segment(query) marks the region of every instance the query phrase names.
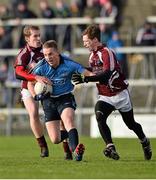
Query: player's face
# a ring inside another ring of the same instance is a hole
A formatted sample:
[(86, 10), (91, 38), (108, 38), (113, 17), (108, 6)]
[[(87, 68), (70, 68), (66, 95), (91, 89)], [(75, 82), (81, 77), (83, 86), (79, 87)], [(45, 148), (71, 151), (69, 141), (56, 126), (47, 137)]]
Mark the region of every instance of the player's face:
[(85, 47), (89, 49), (89, 51), (93, 51), (95, 48), (95, 40), (94, 39), (92, 40), (88, 38), (88, 35), (83, 35), (83, 43), (84, 47)]
[(60, 61), (60, 59), (59, 52), (53, 48), (43, 48), (43, 50), (44, 56), (46, 60), (51, 66), (55, 68), (59, 65)]
[(40, 31), (38, 30), (31, 30), (31, 34), (26, 40), (29, 45), (30, 46), (36, 48), (40, 47), (42, 43), (41, 44), (41, 40)]

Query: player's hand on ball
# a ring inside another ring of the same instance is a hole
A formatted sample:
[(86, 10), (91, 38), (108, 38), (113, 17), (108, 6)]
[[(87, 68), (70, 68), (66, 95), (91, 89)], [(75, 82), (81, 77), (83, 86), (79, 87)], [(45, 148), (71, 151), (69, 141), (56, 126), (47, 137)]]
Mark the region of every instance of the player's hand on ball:
[(41, 83), (45, 83), (49, 85), (52, 85), (52, 82), (47, 78), (43, 76), (36, 75), (35, 77), (36, 81), (37, 81)]
[(50, 97), (50, 93), (49, 92), (45, 94), (43, 93), (39, 94), (34, 96), (34, 100), (37, 101), (41, 101)]

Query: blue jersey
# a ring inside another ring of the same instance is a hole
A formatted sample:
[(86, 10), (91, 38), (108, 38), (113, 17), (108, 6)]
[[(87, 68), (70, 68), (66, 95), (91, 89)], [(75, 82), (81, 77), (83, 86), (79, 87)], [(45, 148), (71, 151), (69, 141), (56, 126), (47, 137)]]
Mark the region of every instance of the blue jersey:
[(52, 95), (53, 97), (58, 96), (69, 93), (74, 90), (74, 86), (71, 81), (73, 73), (83, 73), (85, 69), (83, 66), (76, 62), (75, 62), (67, 57), (62, 55), (60, 55), (60, 63), (58, 67), (56, 68), (54, 68), (48, 64), (48, 62), (44, 59), (40, 61), (39, 62), (33, 70), (33, 72), (31, 73), (38, 75), (46, 77), (52, 81), (53, 90)]

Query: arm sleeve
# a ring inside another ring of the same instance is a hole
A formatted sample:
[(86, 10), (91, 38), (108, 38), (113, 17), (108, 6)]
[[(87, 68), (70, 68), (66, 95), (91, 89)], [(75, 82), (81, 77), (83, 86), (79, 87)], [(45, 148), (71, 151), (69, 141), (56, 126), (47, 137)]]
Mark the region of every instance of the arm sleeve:
[(85, 67), (84, 67), (80, 64), (79, 63), (72, 60), (73, 61), (69, 61), (68, 63), (68, 67), (69, 66), (71, 70), (72, 68), (73, 73), (76, 73), (81, 74), (85, 71)]
[(15, 71), (16, 78), (20, 80), (34, 81), (35, 79), (35, 75), (34, 74), (30, 74), (25, 70), (23, 66), (16, 66)]
[(92, 72), (92, 67), (85, 67), (85, 69), (86, 69), (91, 72)]
[(106, 70), (106, 71), (94, 76), (85, 76), (84, 81), (87, 82), (94, 82), (98, 81), (102, 84), (108, 84), (108, 81), (111, 76), (113, 72), (109, 70)]

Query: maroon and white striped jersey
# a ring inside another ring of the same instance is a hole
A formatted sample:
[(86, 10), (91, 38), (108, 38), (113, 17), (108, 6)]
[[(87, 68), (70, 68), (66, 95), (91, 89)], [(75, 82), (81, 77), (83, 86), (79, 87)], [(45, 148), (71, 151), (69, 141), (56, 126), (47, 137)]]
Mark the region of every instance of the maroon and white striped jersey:
[(107, 85), (99, 83), (96, 84), (100, 95), (109, 96), (113, 96), (117, 94), (128, 87), (128, 84), (124, 76), (121, 72), (120, 66), (116, 58), (115, 53), (111, 50), (104, 46), (99, 46), (101, 47), (98, 47), (97, 51), (94, 51), (90, 54), (89, 59), (89, 65), (92, 69), (92, 72), (96, 74), (98, 74), (107, 70), (113, 71), (113, 73), (110, 78)]
[(30, 73), (32, 69), (33, 69), (37, 62), (44, 58), (43, 51), (42, 52), (42, 47), (38, 48), (33, 48), (31, 47), (27, 44), (24, 48), (20, 50), (19, 54), (17, 56), (15, 63), (15, 71), (16, 75), (19, 79), (23, 79), (22, 84), (22, 88), (27, 88), (27, 81), (31, 81), (35, 80), (35, 75), (31, 74)]

